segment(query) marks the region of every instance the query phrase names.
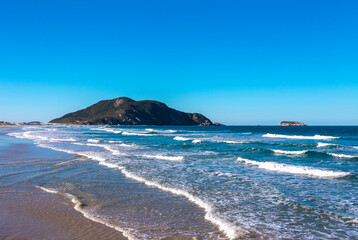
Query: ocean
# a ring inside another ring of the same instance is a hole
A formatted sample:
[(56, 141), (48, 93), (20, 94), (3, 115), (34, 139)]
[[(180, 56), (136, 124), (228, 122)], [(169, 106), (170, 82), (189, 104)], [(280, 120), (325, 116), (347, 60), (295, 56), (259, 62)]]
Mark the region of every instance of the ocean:
[(222, 126), (214, 127), (192, 126), (33, 126), (13, 129), (6, 137), (10, 139), (16, 138), (25, 141), (32, 141), (46, 151), (59, 151), (70, 155), (65, 159), (51, 158), (30, 162), (6, 165), (0, 169), (0, 184), (33, 186), (51, 194), (58, 194), (70, 199), (75, 209), (91, 220), (105, 224), (121, 232), (130, 239), (317, 239), (358, 239), (358, 127), (328, 126), (289, 127), (259, 126)]

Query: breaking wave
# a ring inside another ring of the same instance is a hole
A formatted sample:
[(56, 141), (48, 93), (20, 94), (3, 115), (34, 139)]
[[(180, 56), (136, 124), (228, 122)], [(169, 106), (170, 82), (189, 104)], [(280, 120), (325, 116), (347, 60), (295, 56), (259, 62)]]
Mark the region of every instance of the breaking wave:
[(166, 130), (161, 130), (149, 128), (145, 129), (145, 131), (149, 132), (164, 133), (174, 133), (178, 131), (176, 130), (170, 130), (172, 129)]
[(122, 134), (122, 135), (135, 136), (155, 136), (155, 134), (140, 133), (130, 132), (123, 131)]
[(318, 142), (317, 145), (317, 147), (321, 147), (334, 146), (338, 144), (325, 143), (319, 142)]
[(204, 141), (208, 142), (219, 143), (236, 144), (241, 144), (246, 142), (233, 141), (231, 140), (221, 140), (205, 139), (189, 138), (179, 136), (175, 136), (174, 139), (174, 140), (181, 141), (192, 141), (194, 143), (199, 143)]
[(246, 159), (239, 157), (237, 160), (241, 162), (261, 168), (266, 170), (293, 174), (311, 176), (309, 177), (328, 178), (338, 178), (347, 176), (351, 174), (352, 173), (339, 171), (327, 170), (319, 169), (311, 167), (284, 164), (273, 162), (260, 162)]
[(352, 155), (341, 154), (331, 153), (326, 153), (334, 157), (339, 158), (358, 158), (358, 156)]
[(312, 136), (308, 136), (292, 135), (273, 134), (268, 133), (266, 134), (264, 134), (263, 137), (275, 138), (279, 138), (296, 139), (305, 139), (322, 140), (329, 140), (338, 139), (341, 137), (328, 136), (316, 135)]
[(157, 155), (140, 155), (141, 157), (148, 158), (163, 160), (176, 161), (180, 161), (184, 160), (184, 157), (182, 156), (173, 156)]
[(179, 136), (177, 136), (173, 138), (175, 139), (173, 140), (182, 141), (192, 141), (194, 143), (199, 143), (203, 141), (204, 140), (192, 138), (187, 138)]
[(288, 155), (302, 155), (306, 153), (307, 152), (309, 151), (307, 150), (297, 151), (293, 151), (277, 150), (270, 150), (277, 154)]

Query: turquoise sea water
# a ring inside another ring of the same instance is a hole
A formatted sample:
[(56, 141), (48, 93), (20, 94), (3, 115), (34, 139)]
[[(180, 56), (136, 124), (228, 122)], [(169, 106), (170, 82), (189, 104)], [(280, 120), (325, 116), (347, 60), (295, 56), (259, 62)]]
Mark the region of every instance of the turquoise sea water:
[[(51, 193), (64, 195), (72, 199), (76, 209), (95, 221), (99, 221), (125, 233), (130, 239), (157, 239), (176, 236), (206, 239), (358, 239), (358, 127), (251, 127), (247, 126), (229, 127), (174, 127), (142, 126), (138, 127), (118, 126), (38, 126), (12, 130), (7, 139), (30, 139), (40, 147), (68, 153), (73, 156), (63, 161), (53, 160), (50, 165), (26, 163), (26, 170), (15, 182), (23, 184), (31, 184)], [(15, 165), (1, 169), (0, 183), (12, 182), (11, 171), (16, 172)]]

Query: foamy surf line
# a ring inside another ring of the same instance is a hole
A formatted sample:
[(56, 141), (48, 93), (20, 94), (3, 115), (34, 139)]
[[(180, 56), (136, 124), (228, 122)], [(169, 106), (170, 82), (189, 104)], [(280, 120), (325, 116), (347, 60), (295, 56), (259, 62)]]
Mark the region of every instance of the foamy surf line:
[(326, 153), (334, 157), (339, 158), (358, 158), (358, 154), (357, 156), (353, 155), (342, 154), (332, 153)]
[(173, 140), (182, 141), (192, 141), (194, 143), (199, 143), (204, 141), (218, 143), (236, 144), (242, 144), (246, 142), (243, 142), (228, 140), (221, 140), (223, 141), (217, 140), (203, 139), (189, 138), (178, 136), (177, 136), (173, 138), (175, 139)]
[(141, 157), (155, 159), (163, 160), (176, 161), (180, 161), (184, 160), (184, 157), (182, 156), (173, 156), (157, 155), (140, 155)]
[(157, 129), (148, 128), (144, 130), (148, 132), (164, 133), (174, 133), (178, 131), (176, 130), (170, 130), (172, 129), (167, 130), (163, 130)]
[(73, 142), (77, 141), (77, 139), (71, 138), (55, 138), (47, 137), (36, 135), (34, 135), (34, 131), (24, 131), (26, 132), (21, 132), (9, 133), (6, 135), (11, 136), (18, 138), (29, 139), (31, 139), (37, 141), (41, 141), (58, 142)]
[(246, 164), (252, 165), (257, 167), (263, 169), (271, 171), (286, 173), (301, 175), (312, 176), (310, 177), (327, 178), (337, 178), (344, 177), (352, 174), (348, 172), (333, 171), (331, 170), (325, 170), (313, 168), (314, 167), (299, 166), (284, 164), (273, 162), (260, 162), (242, 158), (238, 157), (237, 161), (243, 162)]
[(336, 146), (337, 144), (326, 143), (318, 142), (317, 145), (317, 147), (325, 147), (332, 146)]
[(71, 194), (67, 193), (63, 193), (56, 190), (38, 186), (35, 187), (38, 188), (45, 192), (46, 192), (63, 196), (71, 200), (71, 201), (74, 205), (74, 209), (79, 212), (86, 218), (91, 220), (91, 221), (100, 223), (116, 230), (120, 232), (126, 237), (131, 240), (135, 240), (137, 239), (126, 230), (118, 226), (105, 221), (85, 211), (82, 207), (83, 204), (78, 200), (78, 198)]
[(293, 151), (279, 150), (269, 149), (272, 151), (276, 154), (283, 155), (302, 155), (306, 153), (307, 152), (309, 151), (307, 150), (297, 151)]
[(187, 138), (179, 136), (174, 137), (174, 140), (181, 141), (192, 141), (194, 143), (199, 143), (203, 140), (199, 139), (191, 138)]
[(292, 135), (273, 134), (268, 133), (266, 134), (264, 134), (263, 137), (274, 138), (279, 138), (296, 139), (304, 139), (321, 140), (329, 140), (338, 139), (341, 137), (328, 136), (316, 135), (312, 136), (308, 136)]
[(109, 132), (117, 134), (122, 133), (122, 131), (120, 130), (111, 129), (107, 128), (90, 128), (90, 130), (103, 131)]

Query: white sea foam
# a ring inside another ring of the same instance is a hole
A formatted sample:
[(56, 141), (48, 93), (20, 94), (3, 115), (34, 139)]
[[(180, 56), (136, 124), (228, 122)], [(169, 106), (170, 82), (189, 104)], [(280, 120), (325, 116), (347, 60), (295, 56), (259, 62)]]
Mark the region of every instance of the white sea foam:
[(337, 144), (326, 143), (318, 142), (317, 145), (317, 147), (324, 147), (336, 145)]
[(178, 131), (176, 130), (165, 130), (165, 132), (170, 133), (174, 133)]
[(187, 192), (182, 190), (164, 186), (155, 182), (146, 180), (146, 179), (129, 172), (124, 168), (120, 169), (124, 175), (128, 178), (144, 183), (148, 186), (157, 188), (163, 191), (169, 192), (177, 195), (186, 197), (190, 201), (197, 205), (205, 210), (205, 219), (209, 221), (218, 226), (221, 231), (225, 233), (226, 236), (230, 239), (236, 239), (241, 236), (247, 233), (246, 231), (237, 227), (231, 223), (224, 220), (214, 215), (215, 210), (212, 205), (193, 195)]
[(23, 132), (9, 133), (6, 135), (13, 136), (19, 138), (31, 139), (37, 141), (41, 141), (58, 142), (72, 142), (77, 141), (77, 139), (71, 138), (53, 138), (37, 135), (32, 131), (27, 131)]
[(124, 155), (121, 152), (115, 149), (114, 149), (107, 145), (103, 144), (92, 144), (89, 143), (85, 145), (91, 146), (102, 147), (106, 150), (111, 152), (114, 155)]
[(20, 133), (14, 132), (16, 133), (9, 133), (5, 135), (12, 136), (18, 138), (26, 138), (24, 135), (24, 133)]
[(116, 164), (103, 161), (102, 161), (100, 162), (99, 163), (99, 164), (105, 166), (109, 168), (114, 168), (123, 169), (123, 167), (119, 166)]
[(123, 141), (106, 141), (109, 143), (115, 143), (119, 146), (123, 147), (134, 148), (139, 146), (135, 144), (131, 144), (123, 143)]
[(223, 176), (232, 177), (236, 175), (231, 173), (216, 172), (213, 174), (216, 176)]
[(154, 136), (157, 134), (150, 134), (142, 133), (128, 132), (124, 131), (123, 130), (122, 135), (135, 136)]
[(176, 161), (180, 161), (184, 160), (184, 157), (182, 156), (173, 156), (157, 155), (139, 155), (142, 157), (147, 158), (158, 159), (163, 160)]
[(109, 128), (90, 128), (91, 130), (102, 131), (111, 132), (117, 134), (121, 133), (123, 131)]
[(38, 188), (46, 192), (54, 194), (57, 194), (60, 193), (56, 190), (42, 187), (38, 186), (35, 186)]
[(175, 139), (173, 140), (182, 141), (190, 141), (191, 139), (183, 137), (177, 136), (173, 138)]
[(150, 132), (166, 133), (174, 133), (178, 131), (175, 130), (169, 130), (171, 129), (167, 130), (161, 130), (149, 128), (148, 128), (146, 129), (145, 130), (145, 131)]
[(273, 162), (261, 162), (245, 159), (240, 157), (236, 160), (243, 162), (250, 165), (253, 165), (266, 170), (287, 173), (301, 175), (305, 175), (313, 177), (324, 178), (337, 178), (347, 176), (351, 174), (352, 173), (346, 172), (337, 171), (329, 170), (318, 169), (316, 168), (303, 166), (299, 166), (284, 164)]
[(270, 150), (277, 154), (288, 155), (300, 155), (305, 154), (308, 150), (297, 151), (293, 151), (277, 150)]
[(182, 141), (192, 141), (194, 143), (199, 143), (205, 141), (217, 143), (221, 143), (234, 144), (241, 144), (246, 142), (233, 141), (231, 140), (224, 140), (208, 139), (210, 138), (206, 139), (189, 138), (178, 136), (177, 136), (173, 138), (175, 139), (173, 140)]
[(112, 141), (106, 141), (109, 143), (122, 143), (124, 141), (116, 141), (110, 140)]
[(119, 145), (119, 146), (124, 147), (130, 148), (134, 148), (139, 147), (135, 144), (130, 144), (122, 143), (120, 144)]
[(25, 132), (19, 132), (13, 133), (9, 133), (6, 135), (12, 136), (18, 138), (22, 138), (36, 140), (44, 141), (49, 139), (46, 137), (35, 135), (32, 134), (35, 132), (31, 131), (27, 131)]
[(340, 138), (341, 137), (325, 136), (319, 135), (309, 136), (291, 135), (274, 134), (266, 133), (268, 134), (264, 134), (263, 137), (275, 138), (279, 138), (296, 139), (305, 139), (322, 140), (331, 140)]
[(49, 131), (57, 131), (57, 129), (51, 128), (45, 130)]
[(192, 138), (187, 138), (179, 136), (177, 136), (173, 138), (175, 139), (173, 140), (182, 141), (192, 141), (194, 143), (199, 143), (203, 141), (204, 140)]
[(358, 149), (358, 146), (353, 146), (353, 148)]
[(206, 155), (216, 155), (219, 153), (212, 151), (204, 151), (203, 154)]
[(245, 142), (231, 141), (224, 141), (225, 143), (232, 144), (241, 144)]
[(97, 161), (102, 162), (106, 161), (106, 158), (103, 157), (98, 155), (85, 153), (75, 153), (78, 155), (83, 156), (87, 158), (92, 159)]
[(47, 138), (43, 140), (49, 140), (51, 142), (65, 142), (67, 141), (72, 142), (77, 141), (76, 139), (72, 138)]
[(62, 193), (56, 190), (43, 187), (37, 186), (37, 188), (41, 189), (41, 190), (52, 194), (56, 194), (64, 196), (71, 200), (71, 201), (74, 205), (74, 209), (79, 212), (85, 217), (95, 222), (97, 222), (103, 224), (120, 232), (126, 237), (131, 240), (134, 240), (138, 238), (136, 238), (128, 231), (119, 226), (115, 225), (103, 220), (98, 217), (93, 215), (88, 212), (87, 212), (82, 208), (82, 204), (77, 197), (71, 194), (67, 193)]
[(332, 153), (328, 153), (328, 154), (333, 156), (337, 158), (358, 158), (358, 156), (352, 155), (340, 154)]
[(89, 139), (86, 141), (94, 143), (98, 143), (101, 141), (97, 139)]

